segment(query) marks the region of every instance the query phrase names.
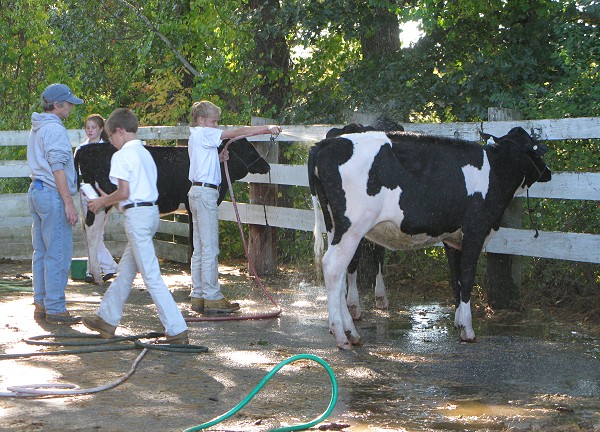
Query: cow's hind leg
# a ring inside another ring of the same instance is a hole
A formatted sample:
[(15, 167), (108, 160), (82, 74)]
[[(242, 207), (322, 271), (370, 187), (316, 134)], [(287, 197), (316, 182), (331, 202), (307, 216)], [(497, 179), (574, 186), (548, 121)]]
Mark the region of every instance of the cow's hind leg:
[(360, 344), (360, 337), (357, 332), (347, 306), (346, 301), (346, 293), (344, 279), (346, 274), (346, 270), (358, 243), (350, 244), (347, 240), (343, 242), (329, 247), (323, 258), (323, 275), (328, 298), (329, 329), (335, 337), (337, 346), (341, 349), (350, 349), (352, 345)]

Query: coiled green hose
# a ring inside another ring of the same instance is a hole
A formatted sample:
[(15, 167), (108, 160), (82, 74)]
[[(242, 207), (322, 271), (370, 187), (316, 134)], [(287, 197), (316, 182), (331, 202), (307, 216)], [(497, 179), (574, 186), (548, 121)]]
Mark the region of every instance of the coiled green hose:
[(269, 432), (281, 432), (305, 430), (315, 425), (323, 420), (331, 413), (335, 406), (337, 400), (338, 392), (337, 382), (332, 369), (324, 360), (317, 356), (310, 354), (297, 354), (281, 362), (272, 369), (262, 380), (246, 398), (233, 408), (224, 414), (208, 422), (187, 429), (183, 432), (193, 432), (208, 428), (234, 415), (250, 401), (271, 378), (275, 374), (282, 368), (288, 364), (304, 359), (312, 360), (320, 364), (328, 372), (332, 387), (332, 392), (330, 402), (326, 411), (318, 417), (308, 423), (280, 428), (273, 429)]

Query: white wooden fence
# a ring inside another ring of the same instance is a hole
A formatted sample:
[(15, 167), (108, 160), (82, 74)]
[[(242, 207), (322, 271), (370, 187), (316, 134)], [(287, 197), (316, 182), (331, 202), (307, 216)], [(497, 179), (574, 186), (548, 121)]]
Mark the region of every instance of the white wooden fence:
[[(486, 252), (596, 263), (600, 263), (600, 234), (540, 231), (540, 236), (535, 239), (531, 230), (501, 228), (500, 233), (487, 245)], [(478, 141), (480, 130), (498, 136), (504, 135), (512, 127), (519, 126), (536, 134), (543, 141), (574, 139), (600, 139), (600, 118), (576, 118), (568, 119), (431, 124), (403, 124), (405, 130)], [(0, 258), (26, 259), (31, 257), (30, 227), (31, 219), (28, 213), (26, 194), (5, 194), (0, 197)], [(583, 172), (579, 173), (553, 172), (552, 182), (536, 183), (530, 190), (530, 197), (555, 199), (600, 201), (600, 173)], [(240, 216), (244, 223), (311, 231), (314, 226), (314, 213), (312, 209), (300, 209), (237, 203)], [(239, 181), (308, 187), (306, 165), (271, 164), (271, 173), (264, 175), (250, 175)], [(293, 142), (310, 145), (323, 138), (330, 128), (338, 125), (319, 125), (293, 126), (283, 126), (284, 131), (277, 140), (280, 145)], [(144, 140), (164, 140), (187, 139), (189, 131), (187, 126), (157, 126), (140, 128), (138, 136)], [(117, 257), (122, 252), (125, 240), (123, 232), (121, 215), (113, 211), (111, 218), (112, 222), (106, 232), (107, 246)], [(162, 257), (181, 262), (188, 262), (188, 246), (156, 240), (157, 254)], [(30, 174), (25, 161), (0, 161), (0, 177), (26, 177)], [(27, 142), (29, 131), (0, 131), (0, 146), (24, 146)], [(188, 235), (187, 224), (162, 220), (159, 232), (184, 237)], [(231, 202), (223, 202), (219, 209), (219, 216), (221, 220), (235, 221), (235, 216)], [(75, 227), (75, 256), (86, 256), (80, 227)], [(82, 130), (69, 130), (69, 135), (74, 147), (86, 137)], [(255, 141), (268, 141), (268, 137), (255, 137)]]

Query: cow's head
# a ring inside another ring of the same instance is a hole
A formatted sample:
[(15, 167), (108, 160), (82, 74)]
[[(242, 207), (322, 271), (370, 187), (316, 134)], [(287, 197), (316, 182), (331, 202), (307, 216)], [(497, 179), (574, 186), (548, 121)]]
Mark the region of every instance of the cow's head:
[[(247, 139), (243, 138), (233, 142), (228, 146), (229, 156), (227, 164), (229, 175), (232, 182), (244, 178), (248, 173), (257, 174), (267, 174), (270, 170), (270, 166), (267, 162)], [(224, 165), (222, 162), (221, 167), (221, 173), (222, 181), (218, 199), (218, 205), (222, 202), (228, 190)], [(229, 140), (224, 140), (219, 147), (218, 151), (220, 153)]]
[(346, 125), (342, 128), (333, 128), (328, 131), (325, 138), (331, 138), (340, 136), (345, 134), (366, 132), (371, 131), (382, 131), (386, 132), (399, 131), (404, 131), (403, 127), (392, 120), (385, 116), (380, 116), (371, 124), (367, 126), (357, 123), (353, 123)]
[[(229, 154), (228, 164), (230, 175), (235, 176), (235, 181), (244, 177), (249, 173), (256, 174), (267, 174), (270, 170), (270, 166), (251, 143), (247, 139), (243, 138), (231, 143), (228, 148)], [(228, 141), (228, 139), (219, 146), (219, 154)]]
[(551, 180), (551, 171), (541, 157), (547, 152), (548, 147), (541, 143), (536, 139), (532, 137), (521, 127), (516, 127), (510, 130), (508, 134), (502, 137), (498, 138), (489, 134), (481, 133), (481, 138), (489, 143), (491, 139), (496, 145), (509, 145), (516, 146), (516, 151), (522, 154), (524, 152), (527, 157), (525, 164), (525, 177), (523, 186), (529, 187), (536, 182), (547, 182)]

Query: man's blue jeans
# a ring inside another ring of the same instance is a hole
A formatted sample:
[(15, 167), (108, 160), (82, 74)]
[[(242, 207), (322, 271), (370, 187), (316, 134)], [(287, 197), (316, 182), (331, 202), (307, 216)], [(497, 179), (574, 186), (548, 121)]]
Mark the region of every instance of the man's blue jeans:
[(36, 180), (30, 188), (28, 194), (28, 202), (30, 213), (33, 219), (32, 232), (33, 255), (32, 262), (34, 303), (45, 307), (47, 314), (56, 314), (66, 312), (66, 306), (65, 291), (68, 280), (73, 251), (73, 239), (72, 228), (66, 217), (63, 201), (58, 191)]

